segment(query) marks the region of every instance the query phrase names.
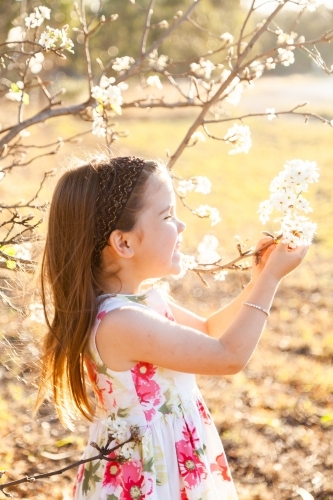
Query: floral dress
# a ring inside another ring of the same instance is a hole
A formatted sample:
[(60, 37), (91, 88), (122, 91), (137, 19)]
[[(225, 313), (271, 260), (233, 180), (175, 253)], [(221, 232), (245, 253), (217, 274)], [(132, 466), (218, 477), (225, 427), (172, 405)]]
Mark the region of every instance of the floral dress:
[[(99, 298), (98, 314), (92, 333), (86, 358), (87, 371), (97, 399), (97, 413), (90, 430), (89, 443), (94, 442), (100, 447), (106, 446), (111, 432), (113, 446), (126, 441), (130, 435), (130, 428), (136, 427), (140, 439), (126, 444), (109, 455), (107, 460), (96, 460), (80, 466), (74, 490), (74, 500), (238, 500), (220, 438), (196, 384), (194, 375), (174, 371), (139, 361), (131, 370), (115, 371), (108, 369), (101, 359), (95, 343), (95, 335), (99, 324), (105, 313), (130, 303), (140, 308), (151, 308), (174, 322), (170, 308), (159, 290), (152, 289), (145, 293), (134, 295), (105, 295)], [(98, 454), (97, 449), (89, 444), (82, 458), (87, 458)]]

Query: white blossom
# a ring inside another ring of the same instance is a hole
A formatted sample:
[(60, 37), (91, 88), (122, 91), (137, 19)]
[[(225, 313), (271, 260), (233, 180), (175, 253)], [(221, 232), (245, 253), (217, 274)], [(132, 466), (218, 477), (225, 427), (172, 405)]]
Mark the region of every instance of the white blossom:
[(27, 137), (31, 135), (31, 134), (28, 130), (24, 129), (25, 130), (21, 130), (19, 134), (21, 138), (22, 137)]
[(264, 225), (269, 220), (273, 209), (271, 204), (270, 201), (271, 200), (265, 200), (259, 204), (259, 209), (258, 211), (260, 215), (260, 220)]
[(193, 143), (201, 142), (205, 142), (206, 140), (206, 138), (204, 134), (200, 131), (195, 131), (191, 136), (191, 141), (192, 139)]
[(121, 453), (124, 458), (128, 460), (129, 459), (133, 456), (134, 450), (134, 443), (125, 443), (121, 448)]
[[(227, 87), (222, 95), (226, 96), (225, 99), (226, 101), (235, 106), (237, 106), (240, 102), (243, 91), (243, 84), (238, 77), (235, 77)], [(221, 74), (221, 78), (220, 76), (222, 82), (226, 81), (232, 71), (224, 69)]]
[(222, 271), (215, 272), (214, 275), (214, 280), (217, 281), (224, 281), (228, 272), (227, 270), (220, 270)]
[(149, 55), (148, 63), (151, 68), (157, 70), (157, 71), (161, 71), (165, 69), (167, 65), (168, 60), (168, 56), (164, 55), (163, 54), (159, 56), (157, 51), (156, 49), (151, 53)]
[(117, 85), (118, 87), (121, 91), (125, 91), (128, 90), (129, 86), (126, 82), (122, 81), (121, 83), (120, 81)]
[(30, 59), (29, 64), (30, 71), (34, 74), (35, 74), (39, 73), (42, 69), (42, 64), (44, 61), (44, 56), (42, 52), (37, 52), (39, 53), (34, 54), (34, 56)]
[(63, 27), (61, 30), (52, 28), (47, 26), (45, 31), (40, 35), (39, 44), (47, 51), (53, 50), (62, 49), (66, 50), (72, 53), (74, 53), (73, 49), (74, 45), (73, 41), (67, 36), (67, 26)]
[(198, 261), (202, 264), (212, 264), (220, 260), (221, 258), (217, 250), (219, 243), (218, 239), (212, 235), (205, 235), (203, 239), (199, 244), (197, 248), (198, 254)]
[(249, 127), (246, 125), (240, 125), (236, 123), (227, 131), (225, 137), (224, 135), (224, 140), (228, 143), (233, 145), (233, 149), (229, 151), (229, 154), (248, 153), (252, 145), (251, 135)]
[(315, 162), (305, 161), (296, 159), (285, 162), (284, 169), (272, 181), (270, 185), (270, 198), (260, 203), (259, 208), (260, 220), (264, 224), (268, 221), (273, 211), (281, 212), (283, 216), (274, 220), (280, 223), (280, 229), (277, 233), (282, 234), (282, 241), (289, 244), (291, 248), (302, 245), (309, 245), (318, 226), (300, 213), (303, 212), (308, 213), (313, 210), (309, 202), (302, 196), (302, 192), (307, 191), (309, 183), (313, 183), (318, 181), (319, 175), (318, 168)]
[(257, 79), (261, 77), (265, 69), (265, 64), (259, 61), (254, 61), (250, 64), (249, 68), (250, 74), (252, 78), (256, 78)]
[(190, 66), (191, 71), (198, 77), (202, 77), (208, 80), (211, 76), (212, 70), (213, 72), (216, 68), (215, 64), (213, 63), (209, 60), (205, 60), (204, 58), (200, 58), (199, 62), (197, 63), (191, 63)]
[(28, 94), (24, 92), (24, 85), (22, 81), (17, 81), (16, 83), (12, 83), (8, 93), (5, 94), (5, 97), (10, 100), (15, 102), (23, 102), (23, 104), (29, 104), (29, 96)]
[(121, 90), (118, 85), (113, 85), (116, 79), (112, 78), (107, 78), (104, 74), (101, 78), (99, 85), (93, 87), (91, 93), (92, 97), (96, 100), (97, 104), (105, 108), (109, 108), (113, 110), (118, 114), (122, 114), (121, 107), (123, 100)]
[(180, 196), (186, 196), (188, 192), (192, 191), (204, 194), (209, 194), (211, 190), (211, 182), (207, 177), (203, 176), (194, 176), (187, 180), (180, 180), (177, 186), (177, 190)]
[(93, 117), (92, 130), (92, 134), (97, 136), (98, 137), (104, 137), (106, 136), (107, 128), (107, 124), (103, 117), (98, 111), (95, 107), (92, 112)]
[(156, 88), (161, 89), (163, 88), (163, 84), (162, 84), (158, 75), (152, 75), (147, 78), (147, 84), (150, 86), (156, 86)]
[(280, 30), (278, 34), (277, 43), (280, 44), (284, 44), (293, 45), (295, 40), (297, 37), (297, 33), (293, 32), (289, 33), (291, 34), (285, 33), (281, 30)]
[(271, 121), (275, 118), (277, 118), (277, 116), (275, 112), (275, 108), (266, 108), (266, 112), (268, 120)]
[(228, 44), (232, 44), (234, 40), (233, 34), (232, 36), (231, 34), (227, 32), (225, 33), (220, 36), (221, 40), (222, 40)]
[(210, 205), (200, 205), (198, 208), (192, 211), (193, 214), (203, 218), (207, 218), (209, 217), (211, 221), (211, 225), (213, 226), (220, 222), (221, 220), (219, 213), (217, 209), (209, 206)]
[(6, 42), (7, 42), (9, 48), (14, 46), (16, 44), (8, 42), (20, 42), (24, 41), (25, 37), (25, 31), (23, 31), (21, 26), (17, 26), (15, 27), (10, 29), (8, 33)]
[(128, 423), (122, 419), (116, 418), (114, 421), (110, 418), (107, 419), (103, 421), (104, 424), (107, 428), (109, 432), (113, 437), (119, 444), (129, 439), (131, 435), (130, 429)]
[(43, 6), (38, 6), (40, 7), (35, 7), (34, 12), (29, 15), (29, 16), (25, 18), (25, 25), (29, 28), (35, 28), (39, 27), (43, 23), (45, 19), (50, 19), (50, 15), (51, 11), (52, 10), (47, 7)]
[(112, 65), (112, 69), (113, 69), (117, 72), (125, 71), (129, 69), (134, 62), (134, 60), (132, 57), (128, 56), (123, 56), (125, 57), (118, 58), (117, 57)]
[(286, 49), (284, 48), (278, 48), (278, 62), (285, 66), (288, 66), (294, 63), (295, 62), (295, 58), (294, 54), (291, 49), (291, 48)]
[(266, 59), (265, 64), (265, 68), (268, 70), (272, 70), (276, 68), (276, 63), (275, 63), (273, 58), (271, 57), (270, 57)]
[(207, 177), (203, 176), (195, 176), (192, 178), (195, 184), (195, 186), (194, 191), (200, 193), (205, 194), (209, 194), (211, 191), (211, 182)]

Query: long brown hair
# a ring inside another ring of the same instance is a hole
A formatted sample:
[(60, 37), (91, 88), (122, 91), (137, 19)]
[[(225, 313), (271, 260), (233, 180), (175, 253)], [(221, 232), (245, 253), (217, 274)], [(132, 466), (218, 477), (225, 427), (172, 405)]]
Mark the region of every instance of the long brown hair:
[[(76, 168), (70, 167), (59, 180), (55, 188), (50, 207), (46, 242), (41, 267), (40, 279), (41, 285), (41, 295), (46, 319), (47, 331), (44, 339), (40, 381), (36, 409), (49, 393), (53, 393), (54, 403), (60, 419), (65, 425), (70, 426), (73, 419), (79, 414), (92, 421), (94, 411), (87, 392), (84, 375), (84, 355), (96, 314), (96, 297), (101, 291), (101, 264), (96, 263), (92, 257), (94, 249), (94, 231), (97, 220), (95, 208), (99, 187), (99, 168), (112, 162), (112, 158), (99, 155), (84, 165)], [(123, 211), (117, 223), (116, 228), (125, 232), (131, 230), (136, 223), (138, 214), (144, 206), (144, 195), (148, 177), (159, 170), (159, 164), (154, 161), (145, 161), (142, 171)]]

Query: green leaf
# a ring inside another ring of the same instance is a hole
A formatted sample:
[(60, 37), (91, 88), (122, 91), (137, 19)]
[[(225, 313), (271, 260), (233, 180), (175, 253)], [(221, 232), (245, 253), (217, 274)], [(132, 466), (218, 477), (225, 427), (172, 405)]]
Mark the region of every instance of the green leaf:
[(204, 455), (204, 450), (203, 448), (199, 448), (195, 450), (198, 456), (203, 455)]
[(111, 495), (107, 495), (106, 500), (119, 500), (119, 497), (117, 497), (113, 494)]
[(127, 408), (119, 408), (117, 412), (117, 416), (120, 418), (124, 418), (128, 416), (129, 414), (129, 409)]
[(13, 270), (16, 268), (16, 264), (15, 261), (9, 260), (7, 260), (6, 263), (7, 268), (11, 270)]
[(147, 472), (152, 472), (154, 463), (154, 458), (152, 457), (146, 462), (144, 462), (144, 471)]
[(89, 462), (89, 465), (85, 467), (84, 473), (84, 477), (82, 485), (82, 491), (86, 496), (90, 489), (92, 489), (90, 483), (95, 483), (101, 481), (101, 479), (96, 473), (98, 469), (100, 466), (100, 461), (96, 461), (95, 465), (93, 462)]
[(13, 82), (12, 84), (11, 82), (11, 89), (15, 92), (20, 92), (20, 89), (17, 84)]
[(164, 403), (159, 409), (158, 411), (162, 413), (164, 415), (172, 413), (172, 406), (168, 405), (166, 404), (168, 403)]

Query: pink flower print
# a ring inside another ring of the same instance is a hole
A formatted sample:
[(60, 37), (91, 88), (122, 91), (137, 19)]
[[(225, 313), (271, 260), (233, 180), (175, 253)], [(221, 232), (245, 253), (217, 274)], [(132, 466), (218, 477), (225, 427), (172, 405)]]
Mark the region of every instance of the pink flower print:
[(156, 368), (153, 364), (143, 362), (139, 362), (131, 370), (132, 374), (135, 384), (138, 383), (138, 380), (143, 379), (152, 379), (156, 372)]
[(143, 491), (144, 477), (141, 473), (141, 467), (134, 462), (128, 462), (123, 464), (123, 487), (120, 500), (145, 500), (146, 496)]
[(196, 427), (195, 426), (191, 426), (186, 422), (185, 421), (183, 428), (182, 433), (187, 444), (190, 445), (193, 450), (197, 449), (200, 442), (199, 436), (198, 436)]
[(180, 500), (188, 500), (188, 499), (185, 488), (183, 488), (180, 492), (181, 496)]
[(204, 463), (202, 463), (197, 455), (193, 450), (189, 444), (189, 443), (184, 440), (176, 442), (176, 450), (178, 462), (180, 473), (183, 479), (186, 487), (192, 488), (200, 484), (201, 481), (207, 477), (207, 472)]
[(102, 320), (107, 313), (106, 311), (102, 311), (97, 315), (97, 319), (100, 321)]
[(197, 407), (201, 416), (206, 424), (211, 424), (212, 422), (211, 416), (201, 400), (197, 398), (196, 403)]
[[(114, 488), (121, 484), (122, 476), (122, 471), (121, 467), (122, 467), (118, 461), (108, 461), (107, 460), (106, 465), (104, 472), (103, 483), (103, 487), (110, 486), (110, 485)], [(108, 458), (115, 458), (115, 453), (111, 453)]]
[(110, 385), (109, 386), (108, 394), (112, 394), (113, 393), (113, 389), (112, 382), (110, 380), (106, 380), (106, 384)]
[(76, 481), (78, 484), (81, 483), (82, 479), (83, 479), (84, 471), (84, 464), (81, 464), (79, 467), (77, 475)]
[(231, 476), (230, 478), (227, 462), (226, 457), (224, 453), (222, 453), (222, 454), (216, 457), (216, 463), (211, 464), (210, 467), (211, 471), (220, 473), (225, 481), (231, 481)]
[(73, 497), (75, 496), (76, 488), (77, 490), (77, 485), (81, 483), (83, 479), (84, 473), (84, 464), (81, 464), (79, 467), (76, 479), (76, 483), (74, 484), (73, 491)]
[(143, 407), (143, 409), (147, 421), (150, 422), (156, 413), (155, 407), (160, 405), (162, 396), (161, 395), (160, 386), (153, 380), (148, 380), (142, 379), (139, 384), (136, 384), (136, 390), (140, 403)]
[(140, 362), (132, 368), (131, 372), (137, 395), (140, 402), (143, 407), (143, 409), (147, 421), (150, 422), (156, 413), (155, 407), (160, 405), (162, 397), (160, 387), (153, 378), (156, 372), (156, 367), (149, 363)]

